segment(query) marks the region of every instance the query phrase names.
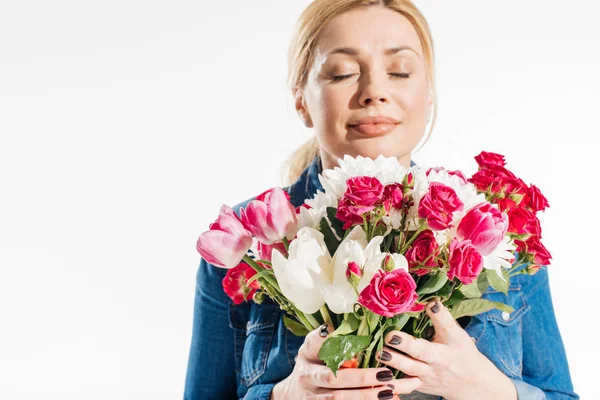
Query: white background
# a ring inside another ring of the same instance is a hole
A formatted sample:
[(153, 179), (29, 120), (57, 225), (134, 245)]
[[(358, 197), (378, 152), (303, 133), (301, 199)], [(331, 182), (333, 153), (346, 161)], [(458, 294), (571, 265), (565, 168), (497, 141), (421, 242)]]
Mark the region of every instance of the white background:
[[(308, 0), (190, 1), (159, 0), (57, 1), (0, 1), (0, 399), (181, 399), (191, 334), (195, 275), (199, 260), (195, 240), (216, 217), (220, 204), (234, 205), (279, 183), (280, 165), (312, 133), (301, 124), (286, 86), (286, 53), (292, 26)], [(599, 3), (592, 0), (551, 1), (513, 0), (500, 2), (417, 0), (432, 29), (436, 48), (439, 91), (439, 119), (432, 139), (413, 160), (475, 172), (473, 156), (484, 150), (506, 154), (508, 166), (526, 181), (538, 185), (552, 206), (542, 217), (545, 242), (554, 255), (550, 273), (552, 293), (576, 391), (585, 399), (600, 398), (596, 375), (598, 358), (597, 237), (598, 110), (600, 106)]]

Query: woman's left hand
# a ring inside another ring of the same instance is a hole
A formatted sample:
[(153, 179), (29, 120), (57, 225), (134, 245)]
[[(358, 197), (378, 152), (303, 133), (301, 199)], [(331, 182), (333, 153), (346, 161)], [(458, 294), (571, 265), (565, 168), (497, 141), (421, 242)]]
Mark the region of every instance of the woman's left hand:
[(404, 332), (392, 331), (385, 338), (385, 345), (382, 352), (377, 354), (377, 358), (380, 362), (403, 372), (407, 378), (418, 377), (421, 383), (415, 390), (424, 393), (441, 396), (449, 400), (494, 399), (517, 400), (516, 388), (510, 379), (503, 373), (484, 355), (479, 351), (471, 337), (457, 322), (441, 302), (430, 302), (425, 309), (433, 323), (435, 333), (431, 341), (414, 337)]

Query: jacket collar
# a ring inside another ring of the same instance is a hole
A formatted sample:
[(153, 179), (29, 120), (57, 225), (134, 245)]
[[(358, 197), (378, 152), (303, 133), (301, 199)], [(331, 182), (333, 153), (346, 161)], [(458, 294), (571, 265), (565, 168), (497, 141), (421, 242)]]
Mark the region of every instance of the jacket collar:
[[(318, 177), (321, 173), (323, 169), (321, 159), (318, 154), (303, 172), (296, 182), (289, 187), (290, 199), (291, 203), (296, 207), (300, 206), (307, 199), (311, 198), (316, 194), (317, 190), (324, 191), (323, 187)], [(409, 163), (411, 167), (416, 165), (412, 159)]]

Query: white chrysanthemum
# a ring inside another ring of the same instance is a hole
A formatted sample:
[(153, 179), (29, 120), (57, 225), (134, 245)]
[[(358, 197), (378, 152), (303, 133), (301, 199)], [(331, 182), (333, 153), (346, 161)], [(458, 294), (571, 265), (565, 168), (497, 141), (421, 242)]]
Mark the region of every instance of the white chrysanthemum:
[(334, 194), (338, 199), (342, 197), (346, 190), (346, 182), (348, 178), (358, 176), (364, 176), (375, 177), (384, 185), (397, 182), (401, 183), (406, 174), (407, 168), (400, 164), (396, 157), (386, 157), (380, 154), (375, 160), (360, 155), (354, 158), (346, 154), (343, 159), (338, 160), (339, 166), (332, 169), (326, 169), (319, 175), (319, 179), (326, 192)]
[(503, 240), (494, 251), (493, 253), (487, 256), (483, 256), (484, 262), (484, 268), (495, 270), (499, 277), (504, 280), (501, 269), (504, 268), (508, 269), (512, 267), (512, 261), (514, 261), (514, 253), (516, 249), (516, 246), (513, 241), (509, 236), (504, 236)]
[(306, 226), (317, 229), (321, 220), (326, 214), (327, 207), (337, 207), (338, 200), (334, 194), (317, 190), (317, 192), (313, 198), (305, 200), (305, 203), (312, 208), (301, 207), (298, 216), (299, 228)]

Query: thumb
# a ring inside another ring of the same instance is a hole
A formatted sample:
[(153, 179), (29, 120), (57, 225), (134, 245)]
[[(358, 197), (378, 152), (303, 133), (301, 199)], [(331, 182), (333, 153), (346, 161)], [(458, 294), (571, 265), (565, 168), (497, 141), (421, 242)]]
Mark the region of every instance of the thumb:
[(324, 324), (319, 327), (308, 333), (303, 343), (298, 352), (299, 356), (310, 362), (321, 362), (318, 356), (319, 351), (322, 345), (325, 341), (330, 333), (334, 330), (332, 326), (327, 324)]
[(448, 343), (454, 340), (458, 340), (462, 339), (461, 335), (466, 333), (463, 330), (447, 308), (439, 301), (434, 301), (427, 304), (426, 311), (432, 321), (435, 332), (435, 340), (444, 343)]

